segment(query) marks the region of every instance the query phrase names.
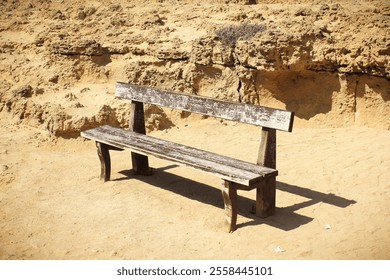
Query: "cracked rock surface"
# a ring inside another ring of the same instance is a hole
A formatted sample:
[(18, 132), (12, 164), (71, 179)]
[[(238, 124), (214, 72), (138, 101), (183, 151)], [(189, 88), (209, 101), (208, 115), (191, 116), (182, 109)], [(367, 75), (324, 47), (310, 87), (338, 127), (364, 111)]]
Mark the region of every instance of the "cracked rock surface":
[[(113, 99), (114, 81), (120, 81), (230, 100), (283, 108), (296, 112), (298, 126), (341, 126), (354, 124), (390, 129), (390, 43), (389, 39), (390, 4), (384, 0), (362, 1), (341, 0), (336, 2), (278, 0), (256, 1), (85, 1), (8, 1), (0, 2), (0, 74), (0, 112), (12, 115), (15, 122), (22, 122), (47, 129), (55, 136), (74, 137), (82, 130), (104, 123), (126, 126), (129, 107)], [(189, 117), (185, 114), (175, 114), (151, 107), (148, 111), (148, 129), (164, 129), (172, 126), (177, 118)]]

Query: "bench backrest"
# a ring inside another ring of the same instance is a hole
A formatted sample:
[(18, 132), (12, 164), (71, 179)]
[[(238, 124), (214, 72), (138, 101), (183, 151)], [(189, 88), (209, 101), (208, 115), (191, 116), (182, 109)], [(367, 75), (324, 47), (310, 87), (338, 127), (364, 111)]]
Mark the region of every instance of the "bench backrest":
[(129, 100), (161, 106), (184, 111), (192, 112), (209, 116), (265, 127), (278, 130), (291, 132), (293, 124), (294, 112), (249, 104), (231, 102), (194, 95), (172, 92), (165, 90), (151, 88), (134, 85), (126, 83), (116, 82), (116, 97)]

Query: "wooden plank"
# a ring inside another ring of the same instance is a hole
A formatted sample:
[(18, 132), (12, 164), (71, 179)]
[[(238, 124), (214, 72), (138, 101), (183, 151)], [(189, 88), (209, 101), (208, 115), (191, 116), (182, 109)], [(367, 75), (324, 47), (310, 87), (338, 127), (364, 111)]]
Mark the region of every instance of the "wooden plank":
[(180, 164), (188, 166), (216, 175), (223, 179), (231, 181), (246, 186), (250, 189), (255, 187), (266, 178), (277, 175), (277, 170), (223, 156), (213, 153), (200, 150), (195, 148), (148, 136), (108, 126), (104, 126), (89, 130), (81, 133), (83, 137), (120, 148), (127, 148), (141, 154), (148, 155), (153, 155), (160, 158), (176, 162)]
[[(148, 136), (146, 138), (147, 143), (146, 144), (159, 146), (159, 148), (166, 150), (170, 148), (176, 151), (187, 154), (190, 156), (203, 157), (205, 152), (206, 153), (211, 156), (210, 160), (224, 164), (228, 165), (233, 166), (239, 165), (241, 169), (243, 169), (255, 173), (261, 173), (261, 170), (264, 170), (264, 173), (267, 174), (271, 171), (271, 173), (277, 170), (262, 167), (255, 164), (219, 155), (214, 153), (208, 152), (191, 147), (183, 145), (157, 138)], [(99, 131), (107, 134), (111, 132), (120, 135), (120, 137), (130, 137), (127, 132), (119, 128), (115, 128), (110, 126), (103, 126), (98, 128), (87, 131), (84, 133), (96, 133), (92, 131)], [(135, 135), (131, 134), (135, 137), (141, 138), (141, 136), (136, 134)]]
[(144, 87), (125, 83), (116, 82), (116, 97), (171, 108), (225, 119), (255, 125), (291, 132), (293, 124), (294, 113), (289, 111), (254, 105), (250, 104), (230, 102), (204, 97), (179, 93), (158, 89)]

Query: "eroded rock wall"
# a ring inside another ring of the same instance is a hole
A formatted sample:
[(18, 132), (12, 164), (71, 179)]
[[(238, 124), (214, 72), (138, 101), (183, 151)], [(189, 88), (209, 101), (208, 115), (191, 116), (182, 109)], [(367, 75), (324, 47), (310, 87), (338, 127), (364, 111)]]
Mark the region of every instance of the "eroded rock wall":
[[(81, 130), (104, 123), (126, 126), (129, 106), (113, 99), (114, 81), (123, 81), (218, 98), (284, 108), (296, 112), (298, 126), (342, 126), (355, 124), (390, 129), (390, 45), (389, 40), (390, 4), (386, 1), (270, 1), (85, 1), (82, 5), (77, 1), (8, 1), (0, 2), (0, 55), (1, 67), (0, 112), (14, 115), (13, 120), (43, 127), (59, 136), (75, 136)], [(163, 129), (175, 125), (173, 113), (148, 106), (148, 129)], [(184, 118), (189, 114), (178, 114)]]

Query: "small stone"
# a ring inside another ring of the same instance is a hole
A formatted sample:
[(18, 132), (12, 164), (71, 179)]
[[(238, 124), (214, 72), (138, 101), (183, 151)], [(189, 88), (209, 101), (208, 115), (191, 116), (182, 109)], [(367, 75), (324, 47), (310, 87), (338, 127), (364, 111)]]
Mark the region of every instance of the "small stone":
[(281, 248), (283, 247), (278, 246), (272, 250), (276, 253), (280, 253), (285, 252), (285, 249)]
[(82, 10), (78, 12), (77, 18), (81, 20), (84, 20), (85, 19), (87, 15), (86, 14), (83, 10)]
[(8, 170), (10, 168), (6, 165), (1, 165), (0, 168), (0, 172), (2, 173)]
[(58, 82), (59, 76), (56, 74), (54, 75), (53, 76), (49, 78), (49, 82), (57, 84)]
[(26, 97), (31, 97), (33, 90), (31, 86), (29, 85), (25, 85), (27, 86), (23, 86), (13, 91), (14, 96), (18, 96), (28, 98)]

